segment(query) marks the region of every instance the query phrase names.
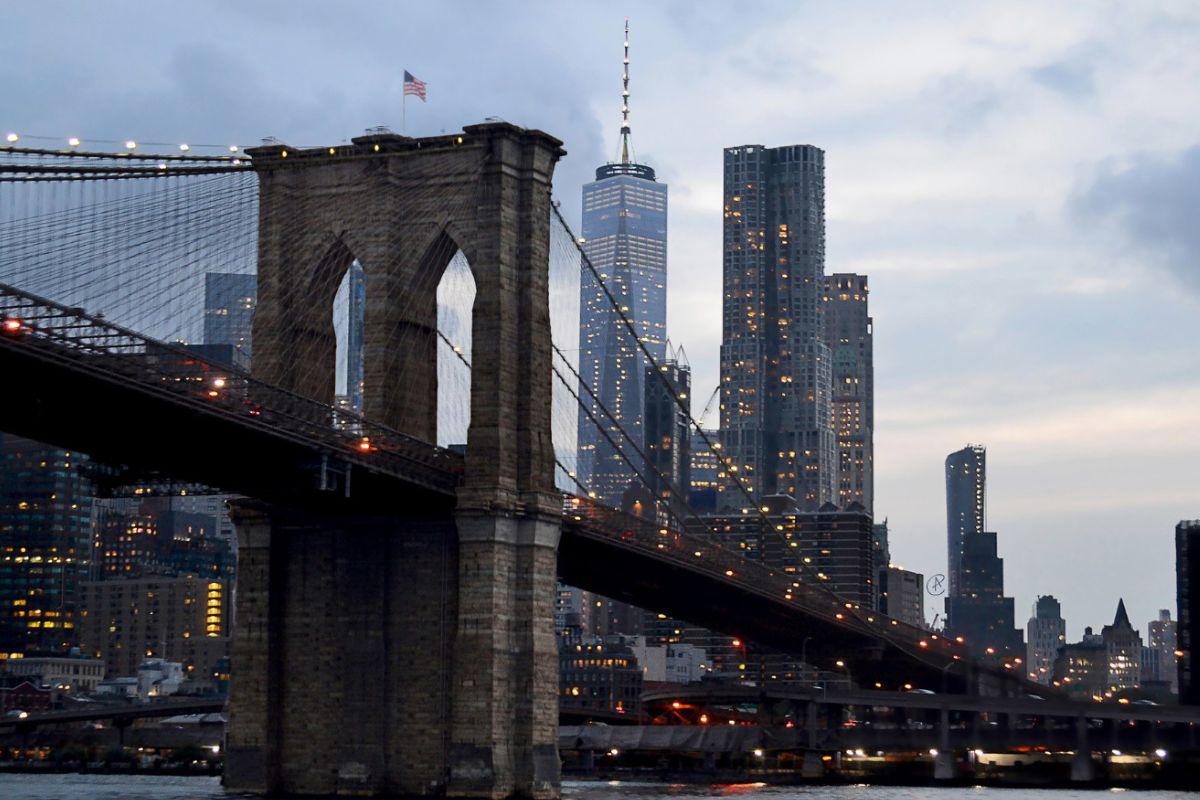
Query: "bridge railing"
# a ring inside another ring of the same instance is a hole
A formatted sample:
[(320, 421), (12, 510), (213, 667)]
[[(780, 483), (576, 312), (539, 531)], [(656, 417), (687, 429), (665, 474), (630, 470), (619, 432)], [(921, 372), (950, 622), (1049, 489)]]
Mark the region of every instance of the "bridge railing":
[(805, 583), (801, 575), (778, 570), (751, 560), (708, 539), (658, 525), (653, 521), (604, 506), (586, 498), (564, 494), (564, 519), (569, 524), (574, 524), (590, 535), (617, 540), (626, 546), (639, 548), (664, 560), (682, 565), (692, 571), (704, 572), (721, 581), (736, 584), (751, 592), (783, 603), (794, 604), (836, 626), (865, 635), (882, 638), (913, 656), (939, 666), (967, 657), (965, 648), (959, 643), (846, 600), (822, 587)]
[(336, 457), (340, 461), (363, 466), (372, 471), (397, 474), (437, 490), (452, 494), (462, 471), (461, 456), (347, 412), (257, 380), (238, 368), (200, 357), (185, 346), (153, 340), (84, 312), (0, 283), (0, 346), (26, 349), (43, 358), (112, 380), (130, 382), (143, 391), (164, 395), (204, 413), (235, 419), (238, 423), (317, 448)]

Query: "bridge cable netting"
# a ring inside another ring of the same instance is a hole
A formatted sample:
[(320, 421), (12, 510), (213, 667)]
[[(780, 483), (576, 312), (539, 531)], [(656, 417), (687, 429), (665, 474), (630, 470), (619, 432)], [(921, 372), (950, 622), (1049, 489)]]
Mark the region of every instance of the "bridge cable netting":
[[(252, 356), (248, 332), (220, 315), (238, 314), (235, 277), (255, 275), (260, 241), (269, 239), (284, 249), (310, 253), (310, 263), (298, 265), (302, 280), (293, 291), (317, 293), (328, 305), (304, 318), (301, 332), (276, 359), (300, 367), (299, 387), (328, 386), (317, 398), (349, 414), (363, 412), (363, 316), (382, 302), (373, 295), (380, 289), (370, 261), (346, 237), (314, 235), (305, 217), (271, 217), (270, 231), (258, 230), (258, 179), (243, 158), (89, 153), (5, 147), (0, 172), (0, 277), (5, 283), (85, 309), (162, 341), (208, 345), (206, 334), (248, 339), (234, 346)], [(647, 381), (658, 381), (688, 424), (692, 438), (724, 461), (717, 441), (691, 416), (689, 405), (668, 380), (615, 291), (587, 256), (555, 203), (552, 212), (550, 246), (550, 300), (554, 335), (552, 428), (560, 488), (618, 507), (621, 497), (603, 496), (579, 462), (581, 432), (592, 430), (620, 483), (638, 489), (642, 515), (682, 528), (706, 530), (702, 518), (687, 504), (687, 489), (649, 459), (639, 412), (628, 409), (642, 398), (608, 398), (579, 371), (579, 310), (581, 277), (598, 286), (616, 343), (612, 369), (645, 371)], [(437, 445), (464, 445), (469, 424), (471, 324), (474, 284), (465, 254), (447, 237), (423, 255), (438, 269), (444, 264), (438, 284), (402, 293), (388, 304), (388, 317), (405, 325), (398, 344), (437, 358)], [(419, 182), (402, 190), (404, 204), (441, 203), (447, 219), (471, 210), (445, 201), (439, 188)], [(777, 530), (739, 480), (728, 484), (760, 518), (764, 533)], [(436, 354), (429, 352), (429, 334), (419, 323), (433, 305), (437, 307)], [(413, 246), (399, 227), (393, 241), (372, 243), (374, 254)], [(410, 359), (389, 379), (400, 386), (422, 377), (405, 371), (419, 359)]]
[[(248, 326), (255, 299), (243, 287), (254, 287), (261, 246), (308, 254), (295, 267), (297, 283), (276, 290), (298, 310), (297, 332), (273, 359), (294, 368), (295, 385), (279, 388), (304, 394), (329, 410), (324, 419), (348, 434), (365, 435), (370, 421), (363, 416), (363, 384), (375, 378), (366, 364), (381, 347), (363, 321), (384, 314), (392, 325), (388, 347), (413, 353), (387, 380), (399, 388), (428, 383), (430, 358), (436, 360), (437, 446), (463, 445), (467, 440), (470, 412), (473, 308), (476, 296), (468, 255), (446, 234), (428, 242), (400, 224), (386, 241), (357, 241), (353, 235), (316, 231), (305, 216), (270, 215), (268, 229), (259, 229), (259, 179), (244, 161), (226, 158), (122, 156), (5, 148), (0, 149), (0, 283), (84, 310), (156, 340), (190, 346), (224, 345), (243, 370), (255, 357)], [(710, 525), (687, 502), (688, 488), (653, 461), (637, 413), (611, 397), (579, 368), (581, 279), (596, 283), (617, 344), (612, 369), (638, 370), (671, 398), (691, 437), (725, 461), (717, 441), (691, 416), (689, 404), (651, 353), (619, 296), (624, 289), (606, 284), (605, 271), (586, 256), (555, 203), (550, 221), (550, 308), (553, 333), (552, 430), (560, 489), (643, 517), (652, 524), (712, 536)], [(580, 441), (594, 431), (629, 490), (625, 498), (608, 496), (580, 464)], [(472, 214), (467, 195), (448, 202), (439, 186), (418, 182), (393, 187), (403, 207), (435, 206), (448, 220)], [(425, 246), (420, 286), (390, 286), (387, 266), (371, 261)], [(763, 539), (785, 537), (739, 480), (732, 480), (725, 491), (738, 492), (761, 526)], [(821, 586), (816, 572), (801, 564), (791, 586)]]

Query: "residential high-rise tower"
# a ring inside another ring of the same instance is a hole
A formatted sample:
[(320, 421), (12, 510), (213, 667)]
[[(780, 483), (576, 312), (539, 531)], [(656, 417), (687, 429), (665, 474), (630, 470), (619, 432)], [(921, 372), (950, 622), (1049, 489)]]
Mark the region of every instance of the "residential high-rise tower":
[(986, 449), (982, 446), (970, 445), (949, 455), (946, 460), (949, 589), (946, 599), (946, 631), (962, 637), (975, 655), (993, 655), (1003, 658), (1023, 658), (1026, 654), (1021, 631), (1015, 627), (1014, 599), (1003, 595), (1003, 559), (997, 556), (997, 533), (985, 530)]
[(857, 501), (870, 513), (873, 509), (873, 438), (874, 416), (873, 371), (873, 323), (868, 311), (868, 278), (864, 275), (838, 273), (826, 276), (823, 283), (823, 299), (826, 341), (830, 349), (832, 377), (832, 415), (837, 447), (837, 475), (835, 503), (844, 508)]
[(986, 448), (978, 445), (969, 445), (961, 450), (949, 455), (945, 461), (948, 532), (948, 561), (949, 595), (953, 596), (960, 592), (963, 556), (966, 542), (970, 536), (984, 533), (985, 526)]
[(754, 498), (776, 495), (790, 495), (801, 509), (813, 511), (836, 499), (837, 461), (831, 409), (831, 360), (826, 338), (822, 294), (824, 275), (824, 151), (807, 144), (770, 148), (746, 144), (724, 150), (723, 329), (721, 352), (721, 437), (728, 464), (721, 507), (731, 510), (747, 505), (743, 489)]

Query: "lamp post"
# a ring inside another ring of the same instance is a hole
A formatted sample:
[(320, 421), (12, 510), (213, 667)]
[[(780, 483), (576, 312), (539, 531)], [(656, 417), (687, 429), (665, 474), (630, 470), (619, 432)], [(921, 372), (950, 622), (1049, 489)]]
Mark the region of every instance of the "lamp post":
[(839, 668), (845, 670), (847, 677), (847, 691), (849, 692), (852, 688), (852, 677), (848, 666), (844, 660), (836, 660), (835, 665)]

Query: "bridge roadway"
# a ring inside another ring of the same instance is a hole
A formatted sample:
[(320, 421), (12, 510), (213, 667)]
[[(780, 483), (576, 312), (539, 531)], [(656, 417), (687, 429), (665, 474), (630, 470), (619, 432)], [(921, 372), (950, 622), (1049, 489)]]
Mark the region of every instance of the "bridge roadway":
[(1200, 725), (1200, 707), (1151, 705), (1113, 702), (1083, 702), (1045, 694), (1044, 698), (989, 696), (957, 694), (932, 694), (861, 689), (847, 690), (821, 689), (780, 691), (772, 688), (765, 692), (756, 687), (740, 687), (692, 685), (644, 692), (643, 707), (680, 702), (707, 706), (776, 704), (785, 703), (843, 707), (882, 707), (892, 709), (985, 713), (999, 715), (1104, 720)]
[(24, 718), (0, 717), (0, 733), (16, 730), (28, 730), (47, 725), (57, 725), (102, 720), (110, 721), (119, 726), (135, 720), (197, 714), (222, 713), (227, 708), (225, 699), (200, 698), (180, 698), (163, 700), (151, 703), (127, 704), (110, 704), (94, 703), (84, 704), (76, 708), (31, 714)]
[[(560, 749), (583, 751), (746, 753), (759, 749), (777, 751), (861, 749), (870, 753), (979, 749), (999, 753), (1018, 750), (1151, 752), (1158, 749), (1195, 750), (1200, 740), (1200, 708), (1072, 701), (1058, 697), (1034, 698), (913, 693), (856, 689), (848, 691), (805, 690), (764, 692), (754, 687), (687, 687), (643, 693), (643, 710), (653, 716), (655, 707), (668, 711), (681, 707), (708, 714), (715, 724), (678, 724), (627, 726), (591, 725), (561, 727)], [(726, 725), (719, 712), (722, 707), (756, 707), (755, 724)], [(852, 716), (842, 713), (852, 706), (857, 712)]]
[[(101, 463), (123, 465), (134, 475), (166, 475), (318, 514), (384, 515), (398, 507), (423, 508), (438, 514), (452, 511), (463, 462), (459, 455), (257, 381), (244, 373), (200, 358), (181, 347), (161, 343), (83, 312), (0, 283), (0, 373), (21, 376), (19, 384), (5, 392), (4, 430), (86, 453)], [(804, 653), (809, 664), (848, 672), (858, 683), (962, 688), (971, 681), (991, 692), (1012, 693), (1022, 685), (1022, 678), (997, 669), (969, 664), (964, 646), (846, 602), (797, 575), (774, 571), (702, 539), (567, 495), (565, 502), (558, 572), (566, 582), (791, 654)]]
[[(984, 748), (994, 753), (1019, 748), (1075, 749), (1084, 741), (1091, 750), (1149, 751), (1158, 748), (1196, 748), (1200, 708), (1075, 702), (1058, 699), (1007, 698), (870, 691), (773, 691), (767, 695), (748, 687), (682, 687), (644, 693), (643, 706), (668, 705), (679, 702), (711, 709), (724, 705), (759, 706), (762, 725), (561, 725), (560, 746), (562, 750), (696, 752), (747, 753), (755, 749), (789, 750), (861, 748), (872, 751), (926, 750), (937, 747)], [(193, 714), (223, 713), (226, 709), (224, 699), (182, 698), (142, 704), (88, 704), (78, 708), (33, 714), (24, 719), (0, 718), (0, 733), (29, 732), (44, 726), (104, 720), (122, 728), (135, 720)], [(908, 712), (957, 712), (944, 732), (936, 724), (858, 721), (852, 725), (842, 723), (840, 709), (852, 706), (867, 709), (902, 709)], [(793, 714), (800, 724), (784, 725), (781, 709), (797, 713), (811, 707), (838, 712), (832, 724), (828, 714)], [(982, 713), (1005, 720), (1004, 725), (981, 725), (974, 721)], [(1039, 724), (1013, 723), (1018, 718), (1040, 720)], [(1078, 721), (1087, 721), (1083, 740)], [(807, 721), (819, 724), (819, 729), (806, 729)]]

